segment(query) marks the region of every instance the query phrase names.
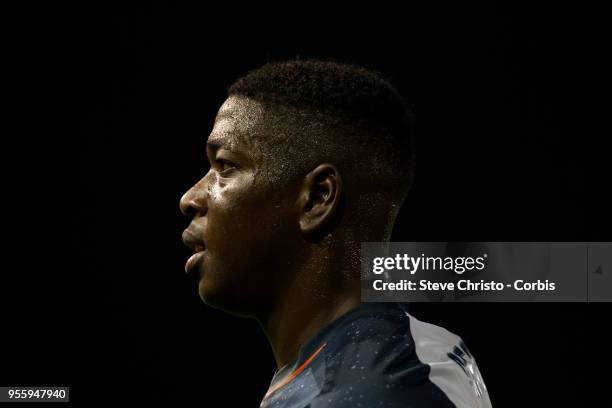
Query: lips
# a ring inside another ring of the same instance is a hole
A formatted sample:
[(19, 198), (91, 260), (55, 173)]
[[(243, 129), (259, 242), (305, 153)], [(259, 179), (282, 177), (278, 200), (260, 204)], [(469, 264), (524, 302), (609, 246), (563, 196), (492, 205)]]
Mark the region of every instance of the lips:
[(185, 272), (190, 275), (193, 275), (197, 273), (198, 269), (198, 265), (202, 258), (205, 252), (201, 251), (194, 254), (186, 261), (185, 266)]
[(182, 236), (184, 244), (190, 248), (195, 252), (187, 261), (185, 265), (185, 272), (191, 275), (192, 274), (196, 273), (198, 264), (201, 260), (205, 252), (206, 248), (205, 243), (200, 234), (195, 233), (192, 229), (193, 224), (183, 232)]

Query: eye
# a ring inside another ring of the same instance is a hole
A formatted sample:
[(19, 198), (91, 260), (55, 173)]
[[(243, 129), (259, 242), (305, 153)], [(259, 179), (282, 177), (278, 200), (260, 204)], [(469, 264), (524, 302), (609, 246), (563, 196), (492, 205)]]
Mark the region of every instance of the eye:
[(229, 172), (237, 167), (235, 164), (227, 160), (223, 159), (216, 159), (218, 170), (221, 173), (229, 173)]

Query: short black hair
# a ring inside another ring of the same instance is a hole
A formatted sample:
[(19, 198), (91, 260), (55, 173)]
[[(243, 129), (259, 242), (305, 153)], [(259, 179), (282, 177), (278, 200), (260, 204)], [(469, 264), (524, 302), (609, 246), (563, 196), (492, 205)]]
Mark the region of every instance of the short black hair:
[[(314, 136), (313, 132), (342, 133), (344, 137), (336, 137), (337, 144), (345, 150), (353, 146), (363, 146), (371, 150), (373, 145), (380, 154), (374, 159), (384, 161), (384, 165), (378, 164), (378, 168), (385, 169), (385, 184), (392, 184), (403, 200), (412, 183), (414, 172), (414, 146), (413, 115), (405, 100), (394, 86), (379, 73), (360, 66), (330, 61), (312, 60), (291, 60), (269, 63), (249, 73), (232, 84), (228, 91), (228, 96), (243, 96), (263, 103), (266, 108), (284, 112), (289, 126), (301, 123), (300, 128), (309, 127), (310, 131), (303, 135), (306, 139)], [(295, 112), (291, 116), (285, 112)], [(298, 132), (288, 132), (294, 135)]]

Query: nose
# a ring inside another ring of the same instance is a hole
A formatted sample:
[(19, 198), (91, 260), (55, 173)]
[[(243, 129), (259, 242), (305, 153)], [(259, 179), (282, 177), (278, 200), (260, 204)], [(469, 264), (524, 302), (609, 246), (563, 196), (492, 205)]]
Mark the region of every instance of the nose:
[(179, 205), (181, 212), (192, 219), (196, 214), (204, 215), (207, 210), (204, 183), (205, 177), (193, 186), (181, 197)]

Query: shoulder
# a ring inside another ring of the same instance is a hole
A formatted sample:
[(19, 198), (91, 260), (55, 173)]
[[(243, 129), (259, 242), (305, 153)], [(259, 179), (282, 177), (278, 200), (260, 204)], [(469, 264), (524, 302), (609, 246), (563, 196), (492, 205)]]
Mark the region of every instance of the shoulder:
[(458, 407), (480, 407), (485, 408), (491, 406), (489, 396), (483, 379), (474, 357), (463, 340), (458, 336), (443, 328), (417, 319), (407, 313), (410, 323), (410, 331), (416, 357), (423, 364), (429, 367), (428, 380), (444, 392), (447, 397)]
[(400, 407), (412, 406), (417, 407), (490, 407), (485, 387), (473, 357), (460, 337), (441, 327), (420, 321), (399, 308), (390, 308), (381, 313), (362, 314), (358, 318), (345, 321), (335, 329), (326, 346), (324, 383), (320, 395), (312, 402), (311, 407), (375, 406)]

